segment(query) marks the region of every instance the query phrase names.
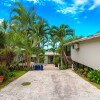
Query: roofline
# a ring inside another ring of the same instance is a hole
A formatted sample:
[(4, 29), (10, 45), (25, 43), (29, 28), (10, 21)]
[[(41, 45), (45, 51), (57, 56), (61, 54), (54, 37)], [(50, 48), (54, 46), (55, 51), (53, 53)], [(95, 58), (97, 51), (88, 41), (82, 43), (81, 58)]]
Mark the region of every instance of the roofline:
[(68, 43), (64, 44), (65, 46), (69, 45), (80, 42), (92, 39), (100, 37), (100, 34), (96, 34), (98, 35), (95, 35), (84, 38), (79, 39)]

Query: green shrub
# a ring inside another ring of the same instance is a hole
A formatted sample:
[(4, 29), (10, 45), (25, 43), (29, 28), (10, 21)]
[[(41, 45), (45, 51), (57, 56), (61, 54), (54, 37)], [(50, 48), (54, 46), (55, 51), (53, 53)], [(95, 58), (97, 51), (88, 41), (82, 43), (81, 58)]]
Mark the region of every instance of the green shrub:
[(78, 69), (78, 67), (76, 67), (75, 66), (74, 71), (77, 71)]
[(88, 74), (87, 76), (90, 81), (100, 84), (100, 71), (98, 70), (91, 70)]
[(60, 62), (60, 58), (59, 57), (55, 57), (54, 59), (53, 57), (53, 63), (59, 63)]
[(14, 66), (15, 70), (20, 70), (19, 62), (17, 61), (15, 61), (11, 64)]
[(4, 73), (4, 69), (0, 67), (0, 75), (3, 75)]
[(81, 74), (85, 71), (81, 68), (80, 71)]
[(80, 67), (77, 71), (77, 73), (82, 74), (84, 73), (84, 70), (81, 68)]
[(90, 70), (86, 67), (85, 66), (83, 75), (86, 77), (87, 77), (87, 75), (89, 71)]
[(9, 75), (9, 77), (15, 77), (15, 73), (14, 72), (10, 72)]
[(90, 70), (86, 67), (85, 66), (84, 71), (88, 73), (89, 71)]
[(15, 77), (15, 73), (8, 70), (6, 76), (9, 77)]
[(33, 70), (32, 67), (26, 67), (28, 68), (24, 68), (23, 71), (32, 71)]
[(60, 67), (60, 70), (64, 70), (68, 69), (68, 66), (63, 64), (62, 63), (62, 67)]

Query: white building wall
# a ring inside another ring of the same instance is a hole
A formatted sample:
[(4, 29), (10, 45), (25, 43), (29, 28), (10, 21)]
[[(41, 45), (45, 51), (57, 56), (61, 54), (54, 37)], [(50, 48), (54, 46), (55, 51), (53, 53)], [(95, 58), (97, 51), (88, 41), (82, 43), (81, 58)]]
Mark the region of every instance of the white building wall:
[(47, 64), (48, 64), (48, 56), (45, 56), (45, 58), (44, 63)]
[(92, 68), (95, 69), (100, 69), (100, 37), (98, 38), (96, 38), (84, 41), (79, 43), (79, 48), (81, 49), (77, 50), (73, 49), (73, 47), (71, 47), (71, 56), (72, 60), (80, 63), (87, 66)]

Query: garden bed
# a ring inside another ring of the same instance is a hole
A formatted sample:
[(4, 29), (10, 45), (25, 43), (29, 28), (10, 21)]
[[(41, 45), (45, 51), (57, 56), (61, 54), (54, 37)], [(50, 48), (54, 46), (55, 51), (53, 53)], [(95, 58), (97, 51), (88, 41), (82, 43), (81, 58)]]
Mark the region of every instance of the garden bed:
[(97, 88), (100, 89), (100, 84), (95, 83), (90, 81), (88, 78), (83, 75), (79, 74), (77, 71), (73, 71), (85, 80), (89, 82), (89, 83), (93, 85)]
[(6, 86), (11, 82), (15, 80), (25, 74), (27, 71), (14, 71), (15, 75), (15, 77), (11, 77), (9, 78), (0, 85), (0, 89), (4, 88)]

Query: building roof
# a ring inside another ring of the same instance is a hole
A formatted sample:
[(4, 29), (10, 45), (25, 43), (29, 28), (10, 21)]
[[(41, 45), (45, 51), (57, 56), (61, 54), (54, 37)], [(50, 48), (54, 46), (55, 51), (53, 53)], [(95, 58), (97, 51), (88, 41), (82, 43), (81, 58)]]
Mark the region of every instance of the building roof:
[[(45, 54), (45, 56), (52, 56), (57, 55), (57, 56), (61, 54), (57, 53), (55, 53), (51, 51), (46, 51)], [(33, 53), (32, 57), (36, 57), (35, 53), (34, 55)]]
[(65, 45), (69, 45), (80, 42), (92, 39), (100, 37), (100, 33), (93, 35), (83, 38), (70, 42), (65, 44)]
[(59, 53), (55, 53), (51, 51), (47, 51), (46, 53), (45, 51), (45, 55), (50, 56), (51, 55), (52, 56), (56, 54), (57, 55), (61, 55)]

